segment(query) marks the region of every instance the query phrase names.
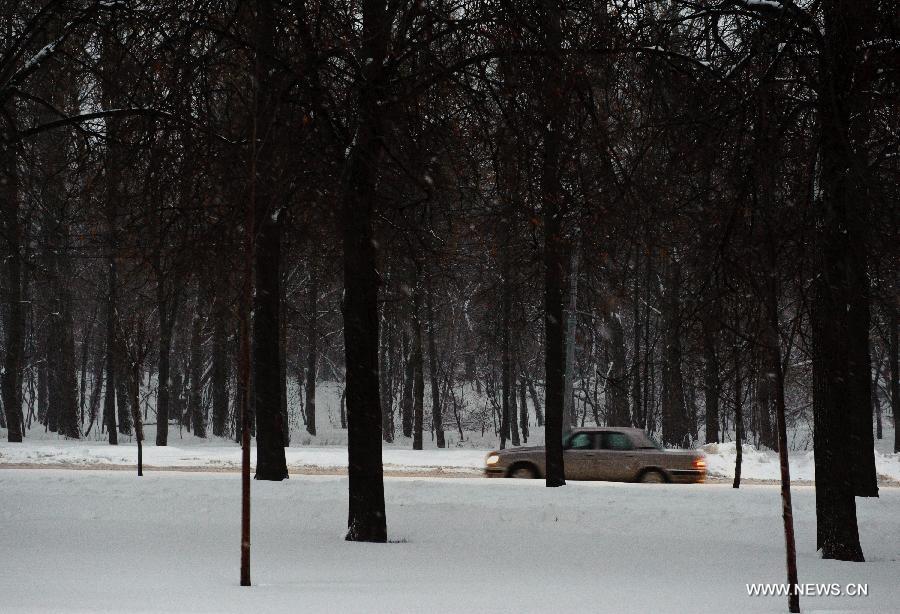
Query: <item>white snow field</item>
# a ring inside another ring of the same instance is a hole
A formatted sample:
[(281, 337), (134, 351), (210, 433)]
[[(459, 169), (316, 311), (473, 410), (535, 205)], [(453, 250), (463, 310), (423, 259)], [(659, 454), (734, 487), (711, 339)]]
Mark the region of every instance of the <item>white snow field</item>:
[[(237, 474), (158, 472), (139, 478), (129, 472), (4, 469), (0, 471), (0, 535), (3, 566), (0, 582), (3, 613), (238, 612), (242, 613), (603, 612), (785, 612), (784, 597), (748, 597), (747, 583), (784, 582), (784, 552), (778, 488), (772, 486), (676, 485), (581, 483), (549, 490), (539, 481), (469, 479), (387, 478), (385, 483), (390, 544), (345, 543), (347, 479), (339, 476), (296, 476), (282, 483), (253, 482), (252, 588), (238, 586), (240, 483)], [(802, 611), (896, 612), (900, 601), (900, 488), (883, 488), (879, 499), (857, 499), (865, 564), (822, 561), (815, 552), (814, 493), (810, 486), (793, 488), (800, 583), (867, 584), (868, 597), (802, 597)]]

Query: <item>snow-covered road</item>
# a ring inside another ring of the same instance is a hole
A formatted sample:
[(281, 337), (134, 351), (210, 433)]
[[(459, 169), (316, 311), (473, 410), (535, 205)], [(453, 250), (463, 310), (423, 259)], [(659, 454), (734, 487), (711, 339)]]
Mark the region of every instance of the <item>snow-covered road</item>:
[[(0, 541), (4, 566), (0, 581), (3, 612), (366, 612), (784, 612), (784, 598), (747, 596), (746, 582), (782, 582), (784, 554), (778, 488), (750, 485), (737, 491), (723, 485), (684, 486), (580, 483), (549, 490), (538, 481), (447, 480), (395, 478), (385, 480), (390, 545), (356, 544), (342, 541), (347, 503), (346, 477), (298, 476), (282, 483), (253, 483), (253, 588), (238, 587), (239, 480), (232, 474), (167, 472), (138, 477), (126, 472), (0, 470)], [(900, 489), (883, 489), (881, 499), (859, 499), (860, 534), (868, 563), (852, 564), (820, 560), (814, 550), (814, 493), (811, 487), (794, 488), (800, 582), (868, 584), (869, 597), (803, 598), (803, 610), (896, 611), (900, 568)]]

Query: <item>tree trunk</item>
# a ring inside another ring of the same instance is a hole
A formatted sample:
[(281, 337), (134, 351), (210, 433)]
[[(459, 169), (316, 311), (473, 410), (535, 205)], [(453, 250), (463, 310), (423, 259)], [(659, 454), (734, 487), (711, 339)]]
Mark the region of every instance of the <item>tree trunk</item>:
[(166, 281), (166, 275), (158, 264), (157, 270), (159, 275), (157, 286), (157, 307), (159, 323), (159, 349), (158, 364), (156, 422), (157, 426), (156, 439), (156, 446), (166, 446), (168, 437), (170, 357), (172, 338), (172, 331), (174, 324), (174, 311), (170, 314), (170, 300), (165, 289)]
[(546, 420), (545, 433), (546, 467), (546, 486), (553, 487), (565, 485), (564, 461), (562, 443), (565, 402), (565, 343), (563, 327), (563, 282), (566, 277), (566, 246), (562, 228), (563, 194), (560, 175), (562, 142), (566, 113), (563, 89), (559, 84), (561, 63), (559, 59), (562, 47), (561, 10), (556, 0), (541, 0), (543, 19), (542, 28), (547, 48), (541, 95), (543, 99), (544, 151), (541, 173), (541, 198), (544, 232), (544, 263), (545, 387)]
[(429, 375), (431, 384), (432, 402), (432, 424), (435, 435), (437, 448), (446, 448), (442, 416), (442, 410), (439, 390), (438, 371), (438, 356), (436, 348), (435, 333), (436, 326), (433, 301), (433, 288), (430, 273), (426, 278), (426, 304), (428, 324), (427, 329), (429, 352)]
[[(393, 383), (392, 379), (394, 356), (394, 326), (386, 325), (383, 330), (381, 345), (381, 358), (380, 367), (381, 373), (382, 437), (385, 442), (393, 442)], [(387, 312), (385, 308), (385, 320), (387, 323)]]
[(257, 234), (254, 249), (254, 287), (252, 319), (252, 378), (253, 408), (256, 426), (257, 458), (256, 479), (280, 481), (288, 477), (284, 447), (284, 427), (281, 409), (280, 380), (280, 320), (281, 238), (283, 213), (276, 202), (275, 185), (277, 180), (276, 161), (275, 117), (280, 92), (277, 91), (275, 51), (275, 23), (274, 6), (271, 0), (260, 0), (257, 4), (255, 46), (257, 69), (255, 115), (254, 169), (254, 226)]
[(362, 0), (362, 47), (360, 56), (361, 74), (357, 83), (355, 142), (351, 145), (346, 168), (341, 220), (343, 245), (344, 283), (343, 317), (347, 379), (349, 507), (347, 541), (385, 542), (387, 538), (384, 497), (382, 455), (380, 429), (381, 411), (379, 395), (378, 358), (379, 323), (377, 298), (379, 281), (372, 225), (376, 202), (376, 180), (381, 149), (381, 125), (385, 58), (390, 36), (390, 20), (385, 0)]
[(734, 357), (735, 362), (734, 369), (734, 392), (735, 414), (735, 440), (736, 452), (733, 488), (739, 488), (741, 479), (742, 449), (744, 435), (743, 416), (742, 389), (742, 385), (739, 360), (736, 343)]
[(705, 438), (707, 443), (719, 442), (719, 409), (720, 389), (718, 349), (718, 342), (717, 323), (712, 315), (707, 315), (702, 322), (703, 330), (704, 380), (705, 415)]
[(316, 374), (318, 355), (317, 345), (318, 339), (318, 315), (317, 311), (318, 291), (318, 273), (314, 263), (311, 259), (307, 309), (307, 345), (306, 368), (305, 397), (306, 427), (308, 434), (316, 436), (316, 401), (315, 397), (317, 373)]
[(24, 349), (25, 314), (22, 305), (22, 259), (21, 244), (23, 231), (19, 216), (20, 202), (18, 169), (17, 165), (19, 148), (16, 142), (15, 115), (14, 103), (6, 102), (0, 114), (0, 229), (7, 249), (5, 255), (6, 285), (6, 303), (4, 358), (2, 374), (2, 401), (7, 420), (8, 442), (22, 442), (23, 426), (20, 419), (21, 395), (21, 383)]
[(116, 331), (114, 294), (115, 282), (115, 267), (110, 263), (108, 272), (109, 280), (106, 320), (106, 372), (105, 377), (106, 381), (103, 414), (104, 424), (107, 430), (110, 445), (117, 445), (116, 410), (116, 383), (115, 352), (114, 348)]
[(574, 397), (575, 341), (576, 337), (577, 315), (578, 253), (573, 250), (570, 256), (570, 262), (568, 278), (569, 301), (566, 322), (565, 357), (565, 408), (563, 416), (563, 433), (568, 432), (578, 423), (575, 406)]
[(529, 416), (526, 397), (526, 385), (524, 376), (519, 379), (519, 399), (520, 419), (519, 421), (522, 435), (523, 443), (527, 444), (530, 433), (529, 430)]
[(421, 313), (422, 309), (421, 302), (421, 290), (418, 278), (414, 284), (413, 297), (414, 308), (413, 325), (413, 337), (412, 360), (414, 377), (413, 392), (413, 450), (423, 450), (424, 388), (422, 334)]
[(610, 333), (609, 343), (610, 353), (610, 364), (607, 371), (608, 377), (606, 384), (606, 407), (609, 425), (614, 426), (626, 427), (631, 426), (632, 421), (629, 414), (628, 397), (628, 373), (626, 361), (625, 334), (618, 312), (608, 315), (607, 321)]
[(823, 3), (824, 25), (824, 49), (820, 52), (818, 101), (819, 147), (819, 201), (816, 205), (816, 272), (811, 313), (813, 357), (813, 401), (815, 440), (817, 543), (825, 559), (863, 561), (857, 525), (855, 493), (871, 494), (872, 480), (862, 474), (872, 469), (866, 461), (874, 452), (871, 443), (871, 410), (868, 365), (868, 329), (867, 296), (857, 296), (864, 287), (866, 203), (863, 161), (857, 158), (850, 128), (853, 108), (851, 92), (865, 86), (854, 81), (866, 24), (871, 21), (871, 2), (854, 0), (828, 0)]
[(401, 403), (401, 414), (402, 430), (403, 436), (408, 438), (412, 436), (413, 426), (414, 386), (414, 380), (415, 370), (414, 363), (409, 335), (406, 327), (403, 328), (401, 343), (403, 355), (405, 358), (405, 364), (403, 390), (403, 395)]
[(897, 418), (900, 413), (900, 361), (898, 357), (900, 353), (900, 343), (898, 343), (898, 329), (897, 304), (895, 300), (889, 300), (888, 307), (888, 321), (890, 342), (889, 346), (890, 380), (890, 397), (894, 430), (894, 453), (900, 452), (900, 430)]
[(667, 278), (666, 299), (664, 303), (664, 335), (665, 343), (662, 382), (663, 386), (662, 409), (662, 428), (663, 442), (685, 448), (690, 445), (689, 422), (684, 395), (684, 383), (682, 373), (682, 354), (680, 304), (681, 280), (681, 265), (673, 259), (669, 263)]
[(202, 328), (201, 305), (202, 301), (200, 292), (198, 287), (196, 302), (192, 320), (190, 345), (189, 390), (188, 412), (195, 437), (206, 438), (206, 428), (202, 408), (202, 383), (203, 359), (201, 341)]
[(229, 370), (227, 346), (226, 317), (226, 310), (224, 302), (217, 291), (212, 316), (214, 320), (213, 325), (211, 385), (212, 393), (212, 428), (214, 436), (221, 437), (226, 436), (226, 427), (229, 410), (228, 370)]

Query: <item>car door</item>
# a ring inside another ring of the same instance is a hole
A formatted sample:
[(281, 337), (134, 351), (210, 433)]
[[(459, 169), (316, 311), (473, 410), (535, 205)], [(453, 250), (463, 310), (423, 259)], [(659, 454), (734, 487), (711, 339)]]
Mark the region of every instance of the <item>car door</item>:
[(602, 433), (600, 451), (597, 460), (599, 479), (618, 481), (627, 481), (635, 478), (635, 455), (634, 444), (627, 433), (616, 431), (607, 431)]
[(569, 480), (585, 480), (594, 479), (595, 467), (599, 451), (596, 433), (582, 432), (574, 432), (566, 442), (564, 451), (565, 477)]

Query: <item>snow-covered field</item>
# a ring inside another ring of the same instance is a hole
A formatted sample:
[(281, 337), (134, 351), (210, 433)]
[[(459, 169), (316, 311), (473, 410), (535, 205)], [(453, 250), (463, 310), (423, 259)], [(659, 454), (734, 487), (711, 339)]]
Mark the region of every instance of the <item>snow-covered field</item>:
[[(253, 483), (252, 588), (238, 587), (239, 535), (239, 479), (234, 474), (165, 472), (139, 478), (124, 471), (0, 470), (0, 537), (3, 565), (0, 581), (1, 611), (22, 614), (37, 612), (265, 612), (395, 613), (412, 612), (785, 612), (784, 598), (747, 596), (746, 583), (783, 582), (784, 549), (777, 487), (749, 485), (737, 491), (724, 484), (687, 486), (580, 483), (549, 490), (538, 481), (389, 478), (385, 483), (390, 543), (378, 545), (343, 542), (347, 503), (347, 478), (334, 476), (298, 476), (284, 483)], [(813, 488), (794, 489), (800, 582), (868, 584), (868, 597), (805, 597), (801, 601), (804, 611), (896, 612), (900, 571), (900, 489), (883, 489), (881, 498), (858, 500), (862, 544), (868, 563), (858, 564), (822, 561), (815, 552)]]

